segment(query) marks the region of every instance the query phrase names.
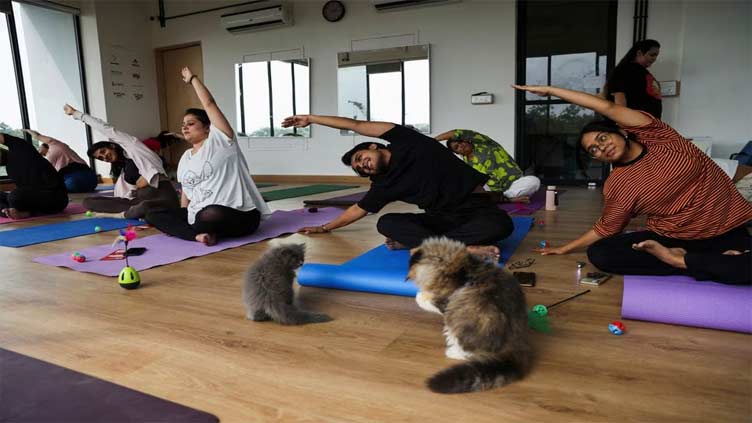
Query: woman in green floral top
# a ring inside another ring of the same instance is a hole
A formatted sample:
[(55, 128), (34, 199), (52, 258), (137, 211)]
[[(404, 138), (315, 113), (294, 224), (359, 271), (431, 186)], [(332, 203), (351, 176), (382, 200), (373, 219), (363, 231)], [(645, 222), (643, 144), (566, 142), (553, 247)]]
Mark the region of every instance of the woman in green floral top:
[(435, 138), (439, 141), (447, 141), (447, 147), (457, 154), (462, 156), (463, 160), (477, 170), (489, 176), (486, 188), (492, 195), (497, 202), (529, 202), (529, 198), (540, 188), (540, 180), (534, 176), (524, 176), (521, 169), (505, 149), (499, 144), (489, 137), (471, 130), (457, 129), (440, 134)]

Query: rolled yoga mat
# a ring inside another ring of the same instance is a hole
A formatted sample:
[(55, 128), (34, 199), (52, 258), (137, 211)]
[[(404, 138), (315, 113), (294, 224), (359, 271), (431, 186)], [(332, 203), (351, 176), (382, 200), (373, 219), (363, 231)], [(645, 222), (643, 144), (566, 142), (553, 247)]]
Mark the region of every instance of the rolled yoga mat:
[(319, 184), (317, 185), (312, 185), (300, 187), (266, 191), (261, 193), (265, 201), (272, 201), (309, 195), (317, 194), (346, 189), (355, 188), (359, 185), (331, 185)]
[(737, 286), (697, 280), (686, 276), (645, 276), (625, 275), (624, 280), (622, 307), (622, 318), (630, 319), (749, 333), (752, 333), (752, 286)]
[(20, 247), (71, 238), (96, 233), (95, 227), (99, 227), (102, 232), (125, 228), (129, 225), (137, 226), (143, 224), (141, 221), (115, 218), (91, 218), (37, 226), (12, 230), (0, 231), (0, 246), (11, 247)]
[[(222, 239), (216, 245), (208, 247), (194, 241), (188, 241), (162, 234), (135, 239), (129, 243), (129, 248), (146, 247), (146, 252), (139, 256), (128, 257), (130, 266), (139, 271), (184, 260), (193, 257), (201, 256), (295, 232), (301, 227), (322, 225), (340, 214), (342, 210), (327, 208), (311, 214), (303, 209), (288, 211), (276, 211), (268, 218), (262, 221), (258, 230), (247, 237)], [(34, 262), (55, 266), (66, 267), (78, 271), (94, 273), (107, 276), (117, 276), (125, 265), (125, 260), (100, 260), (120, 247), (107, 244), (78, 250), (87, 260), (81, 263), (72, 260), (70, 256), (72, 251), (33, 259)]]
[[(300, 285), (305, 286), (336, 289), (405, 296), (415, 296), (418, 290), (414, 282), (405, 280), (408, 270), (409, 250), (388, 250), (385, 245), (381, 245), (348, 262), (341, 265), (317, 264), (304, 264), (298, 275), (298, 281)], [(499, 244), (501, 251), (499, 264), (504, 264), (512, 255), (529, 231), (533, 223), (533, 217), (513, 217), (514, 227), (513, 233)]]
[(163, 423), (215, 423), (219, 421), (216, 416), (77, 372), (46, 362), (0, 348), (0, 422), (15, 423), (27, 422), (128, 423), (158, 422)]
[(86, 208), (85, 208), (80, 204), (69, 204), (61, 213), (44, 215), (36, 215), (28, 218), (22, 219), (12, 219), (4, 217), (0, 217), (0, 224), (20, 222), (23, 222), (36, 219), (43, 218), (58, 217), (68, 215), (80, 214), (86, 212)]

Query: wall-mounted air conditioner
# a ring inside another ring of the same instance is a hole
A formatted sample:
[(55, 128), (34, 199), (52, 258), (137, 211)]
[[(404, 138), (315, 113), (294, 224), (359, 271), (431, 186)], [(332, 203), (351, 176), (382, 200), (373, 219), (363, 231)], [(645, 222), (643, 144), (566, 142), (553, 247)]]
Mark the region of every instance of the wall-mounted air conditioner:
[(221, 24), (224, 29), (233, 34), (262, 30), (292, 25), (293, 24), (291, 9), (288, 4), (273, 3), (262, 6), (256, 4), (254, 8), (221, 15)]
[(378, 11), (389, 11), (406, 8), (433, 5), (446, 4), (460, 1), (462, 0), (371, 0), (372, 6)]

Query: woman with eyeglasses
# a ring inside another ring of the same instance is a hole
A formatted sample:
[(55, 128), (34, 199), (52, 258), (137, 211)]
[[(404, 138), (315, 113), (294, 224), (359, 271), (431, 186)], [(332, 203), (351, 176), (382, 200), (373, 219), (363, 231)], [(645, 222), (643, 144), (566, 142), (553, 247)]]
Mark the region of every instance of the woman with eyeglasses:
[[(590, 261), (601, 270), (619, 274), (663, 275), (686, 274), (700, 280), (710, 279), (728, 283), (750, 283), (752, 239), (744, 226), (752, 219), (752, 207), (739, 193), (728, 176), (706, 155), (671, 127), (647, 113), (630, 109), (590, 94), (555, 87), (512, 85), (517, 89), (545, 96), (552, 96), (592, 110), (611, 120), (590, 123), (581, 130), (580, 144), (594, 159), (612, 164), (614, 168), (603, 186), (604, 204), (602, 215), (590, 230), (578, 238), (562, 246), (549, 246), (535, 250), (543, 254), (564, 254), (586, 247)], [(632, 218), (640, 215), (647, 216), (647, 231), (621, 233)], [(684, 251), (683, 266), (666, 259), (663, 248)]]

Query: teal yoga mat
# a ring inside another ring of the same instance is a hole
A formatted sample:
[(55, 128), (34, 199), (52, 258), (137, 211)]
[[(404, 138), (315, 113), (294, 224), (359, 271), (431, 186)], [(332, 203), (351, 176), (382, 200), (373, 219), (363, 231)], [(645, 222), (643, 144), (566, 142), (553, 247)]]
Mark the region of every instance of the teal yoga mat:
[(301, 187), (281, 189), (277, 190), (267, 191), (261, 193), (265, 201), (271, 201), (317, 194), (341, 190), (359, 187), (356, 185), (334, 185), (319, 184), (315, 185), (310, 185)]
[(92, 218), (37, 226), (0, 232), (0, 246), (11, 247), (20, 247), (86, 235), (96, 233), (95, 228), (99, 226), (102, 232), (125, 228), (130, 224), (136, 226), (144, 223), (138, 220), (134, 220), (111, 218)]
[[(305, 264), (301, 269), (298, 276), (298, 283), (303, 286), (338, 289), (404, 296), (414, 296), (418, 291), (416, 285), (411, 281), (404, 281), (408, 270), (409, 250), (390, 250), (382, 245), (342, 265), (314, 264)], [(530, 230), (534, 221), (533, 217), (513, 217), (514, 231), (510, 236), (498, 244), (501, 250), (500, 265), (506, 263)]]

